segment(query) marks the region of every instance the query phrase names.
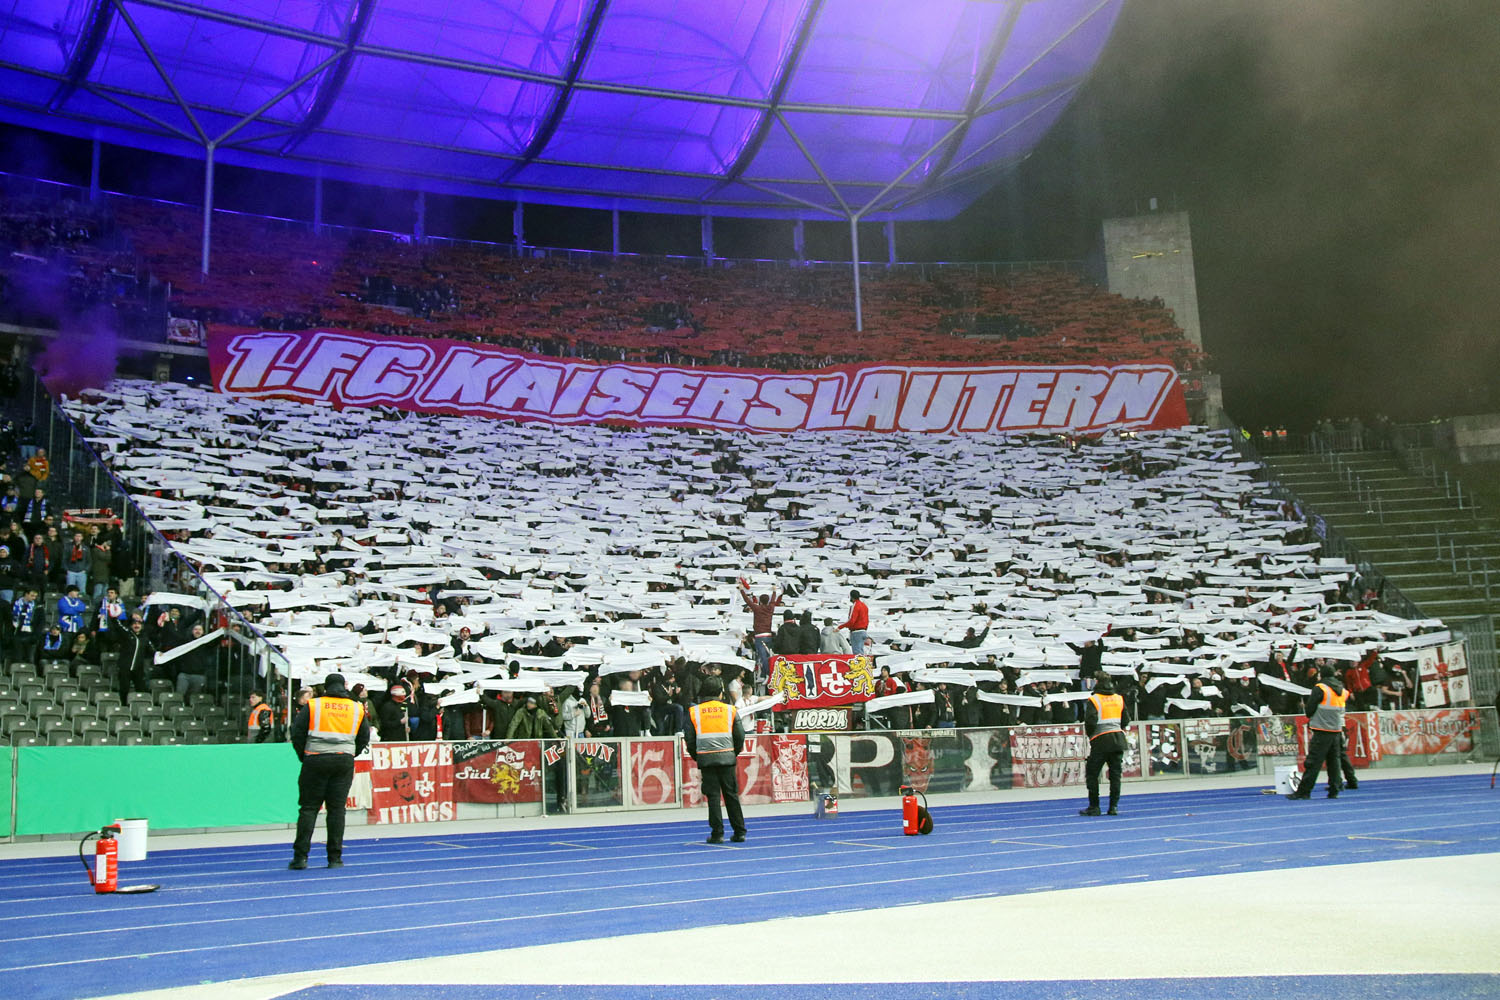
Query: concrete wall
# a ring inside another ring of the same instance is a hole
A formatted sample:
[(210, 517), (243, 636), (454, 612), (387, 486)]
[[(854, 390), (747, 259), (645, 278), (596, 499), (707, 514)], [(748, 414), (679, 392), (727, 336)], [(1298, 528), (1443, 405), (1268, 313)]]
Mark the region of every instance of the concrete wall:
[(1103, 249), (1106, 281), (1109, 291), (1128, 297), (1148, 300), (1159, 297), (1174, 312), (1177, 322), (1189, 340), (1201, 348), (1202, 340), (1189, 218), (1187, 212), (1162, 212), (1127, 218), (1105, 220), (1103, 224)]
[(1454, 445), (1459, 461), (1463, 463), (1488, 462), (1500, 461), (1500, 414), (1453, 417), (1451, 423)]

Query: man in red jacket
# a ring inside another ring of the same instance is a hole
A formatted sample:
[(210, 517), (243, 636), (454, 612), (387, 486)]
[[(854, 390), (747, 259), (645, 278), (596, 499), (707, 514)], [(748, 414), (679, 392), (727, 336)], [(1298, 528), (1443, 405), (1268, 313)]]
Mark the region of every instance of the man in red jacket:
[(768, 676), (774, 613), (782, 600), (782, 594), (773, 587), (770, 595), (761, 595), (758, 600), (752, 598), (748, 582), (741, 577), (739, 587), (744, 606), (752, 615), (752, 630), (757, 676), (764, 678)]
[(851, 593), (852, 607), (848, 620), (837, 627), (850, 629), (849, 642), (854, 655), (866, 654), (867, 632), (869, 621), (869, 611), (867, 605), (862, 601), (860, 592), (854, 589)]

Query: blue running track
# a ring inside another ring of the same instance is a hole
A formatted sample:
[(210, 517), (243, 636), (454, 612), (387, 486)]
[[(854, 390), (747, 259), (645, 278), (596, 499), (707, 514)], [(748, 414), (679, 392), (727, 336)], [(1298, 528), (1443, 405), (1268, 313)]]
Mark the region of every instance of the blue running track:
[[(1500, 851), (1495, 794), (1479, 776), (1373, 780), (1335, 800), (1290, 801), (1249, 788), (1127, 794), (1119, 817), (1079, 818), (1075, 799), (935, 807), (936, 830), (929, 837), (902, 837), (897, 808), (846, 814), (832, 821), (786, 816), (751, 820), (748, 844), (706, 847), (702, 819), (659, 824), (357, 840), (346, 845), (347, 868), (298, 871), (288, 871), (289, 846), (154, 851), (147, 862), (127, 865), (121, 881), (162, 883), (154, 895), (98, 897), (75, 858), (18, 860), (0, 864), (0, 979), (13, 997), (75, 997), (698, 926), (1125, 882), (1392, 859)], [(977, 997), (971, 984), (940, 984), (925, 993), (900, 987), (902, 996)], [(1050, 996), (1129, 1000), (1145, 992), (1101, 992), (1086, 985)], [(465, 995), (511, 999), (563, 995), (530, 987), (486, 994), (467, 986)], [(1452, 980), (1441, 994), (1462, 997), (1487, 977), (1435, 977)], [(986, 997), (1033, 997), (1023, 983), (989, 987)], [(1200, 980), (1219, 992), (1173, 994), (1233, 996), (1231, 980)], [(322, 987), (297, 996), (330, 998), (354, 995)], [(796, 987), (786, 997), (823, 997), (813, 987)], [(572, 988), (572, 998), (593, 994), (592, 988)], [(715, 997), (749, 996), (720, 989)]]

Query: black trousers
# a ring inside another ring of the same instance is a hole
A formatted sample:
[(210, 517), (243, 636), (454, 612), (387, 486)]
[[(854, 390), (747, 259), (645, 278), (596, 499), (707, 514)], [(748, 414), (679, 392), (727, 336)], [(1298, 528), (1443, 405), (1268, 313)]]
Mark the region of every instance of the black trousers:
[(723, 814), (720, 803), (721, 795), (723, 800), (723, 809), (727, 810), (731, 827), (734, 833), (744, 835), (746, 831), (738, 792), (736, 768), (734, 764), (701, 766), (702, 791), (707, 801), (711, 833), (718, 838), (723, 836)]
[(1303, 774), (1296, 791), (1299, 796), (1309, 794), (1316, 785), (1320, 770), (1327, 767), (1328, 794), (1335, 797), (1341, 789), (1341, 765), (1342, 732), (1313, 729), (1309, 728), (1309, 739)]
[[(1098, 809), (1100, 804), (1100, 774), (1107, 764), (1109, 781), (1109, 801), (1108, 808), (1115, 808), (1120, 797), (1124, 754), (1124, 750), (1107, 745), (1101, 746), (1096, 743), (1092, 747), (1085, 766), (1085, 777), (1090, 809)], [(1116, 743), (1114, 738), (1101, 738), (1101, 742)]]
[(1357, 785), (1357, 773), (1349, 757), (1347, 748), (1348, 744), (1347, 733), (1340, 733), (1339, 748), (1338, 755), (1344, 786)]
[(304, 759), (299, 777), (299, 811), (294, 851), (294, 858), (305, 859), (309, 852), (318, 814), (324, 806), (327, 810), (327, 856), (330, 861), (341, 860), (345, 823), (346, 799), (354, 778), (354, 759), (352, 755), (337, 753), (308, 754)]

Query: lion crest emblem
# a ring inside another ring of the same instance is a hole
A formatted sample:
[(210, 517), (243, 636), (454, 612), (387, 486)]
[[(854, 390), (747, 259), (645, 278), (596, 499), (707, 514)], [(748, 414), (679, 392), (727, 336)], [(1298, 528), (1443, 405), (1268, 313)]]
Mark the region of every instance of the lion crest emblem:
[(498, 762), (490, 770), (490, 782), (501, 795), (512, 795), (520, 792), (520, 781), (519, 774), (516, 768), (506, 763)]
[(873, 697), (875, 693), (875, 684), (870, 657), (863, 655), (855, 655), (849, 662), (844, 676), (850, 685), (851, 694)]
[(804, 679), (796, 665), (784, 657), (778, 657), (773, 661), (769, 682), (770, 692), (782, 694), (789, 701), (801, 698)]

